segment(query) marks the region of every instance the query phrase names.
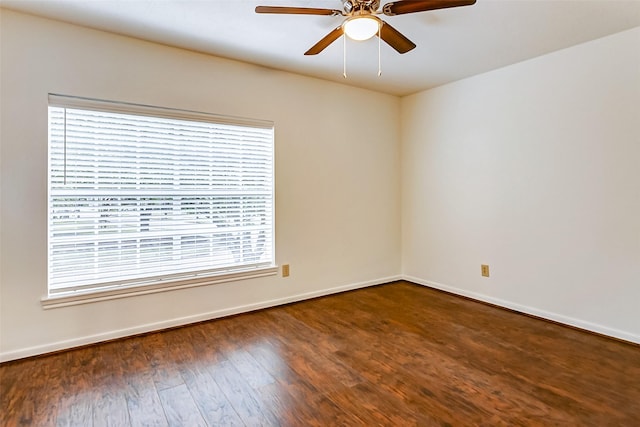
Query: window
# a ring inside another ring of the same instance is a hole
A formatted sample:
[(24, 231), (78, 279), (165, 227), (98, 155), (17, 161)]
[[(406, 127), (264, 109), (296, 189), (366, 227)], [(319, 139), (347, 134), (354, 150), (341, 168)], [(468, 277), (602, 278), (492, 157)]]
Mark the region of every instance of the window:
[(48, 237), (49, 297), (81, 294), (171, 283), (192, 283), (223, 275), (243, 275), (274, 266), (273, 237), (273, 125), (269, 122), (228, 118), (198, 113), (51, 95), (49, 99), (49, 233)]

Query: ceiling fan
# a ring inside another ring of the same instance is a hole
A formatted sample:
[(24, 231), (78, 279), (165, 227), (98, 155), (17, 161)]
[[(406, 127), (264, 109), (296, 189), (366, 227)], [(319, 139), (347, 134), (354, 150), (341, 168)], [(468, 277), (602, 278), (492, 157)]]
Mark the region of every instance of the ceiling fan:
[(379, 10), (381, 0), (341, 0), (343, 4), (343, 10), (333, 9), (298, 7), (274, 6), (256, 6), (255, 13), (342, 16), (347, 17), (342, 23), (308, 50), (304, 55), (316, 55), (322, 51), (341, 36), (345, 34), (350, 38), (356, 40), (366, 40), (376, 35), (401, 54), (408, 52), (416, 47), (414, 43), (386, 22), (376, 16), (381, 14), (392, 16), (462, 6), (473, 5), (477, 0), (400, 0), (387, 3)]

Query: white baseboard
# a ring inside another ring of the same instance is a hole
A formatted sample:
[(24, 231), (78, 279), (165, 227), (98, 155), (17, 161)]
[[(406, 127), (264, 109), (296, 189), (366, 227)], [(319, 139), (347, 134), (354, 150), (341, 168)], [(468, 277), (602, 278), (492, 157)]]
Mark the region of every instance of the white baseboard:
[(578, 319), (519, 304), (504, 300), (450, 286), (405, 275), (402, 279), (410, 282), (424, 286), (444, 291), (502, 307), (526, 314), (549, 320), (592, 332), (637, 344), (640, 344), (640, 335), (620, 330)]
[(0, 362), (4, 362), (73, 348), (101, 342), (185, 325), (248, 312), (329, 295), (401, 280), (400, 275), (373, 280), (349, 284), (291, 296), (244, 305), (178, 318), (170, 319), (158, 322), (86, 336), (5, 352), (0, 352)]

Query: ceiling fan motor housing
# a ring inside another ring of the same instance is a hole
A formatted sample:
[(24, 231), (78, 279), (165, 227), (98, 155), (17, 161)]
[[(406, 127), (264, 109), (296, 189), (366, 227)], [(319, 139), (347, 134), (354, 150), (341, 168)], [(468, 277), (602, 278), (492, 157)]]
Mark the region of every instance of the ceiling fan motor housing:
[(353, 14), (351, 13), (360, 14), (363, 12), (367, 13), (371, 13), (376, 12), (380, 4), (380, 0), (342, 0), (344, 9), (346, 14)]

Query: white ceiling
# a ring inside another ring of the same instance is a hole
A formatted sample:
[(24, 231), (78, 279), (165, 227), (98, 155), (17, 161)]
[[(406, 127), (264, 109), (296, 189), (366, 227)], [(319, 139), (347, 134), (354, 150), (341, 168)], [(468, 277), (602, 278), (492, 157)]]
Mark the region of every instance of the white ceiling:
[(417, 44), (417, 48), (401, 56), (384, 42), (381, 47), (382, 76), (378, 77), (378, 42), (374, 39), (364, 42), (347, 41), (347, 79), (343, 78), (343, 42), (340, 38), (318, 56), (303, 56), (304, 52), (341, 23), (344, 18), (327, 16), (255, 14), (255, 5), (297, 6), (342, 9), (341, 0), (0, 0), (3, 7), (174, 46), (211, 54), (398, 95), (405, 95), (494, 69), (631, 28), (640, 26), (640, 0), (478, 0), (475, 5), (392, 17), (383, 16), (384, 20)]

